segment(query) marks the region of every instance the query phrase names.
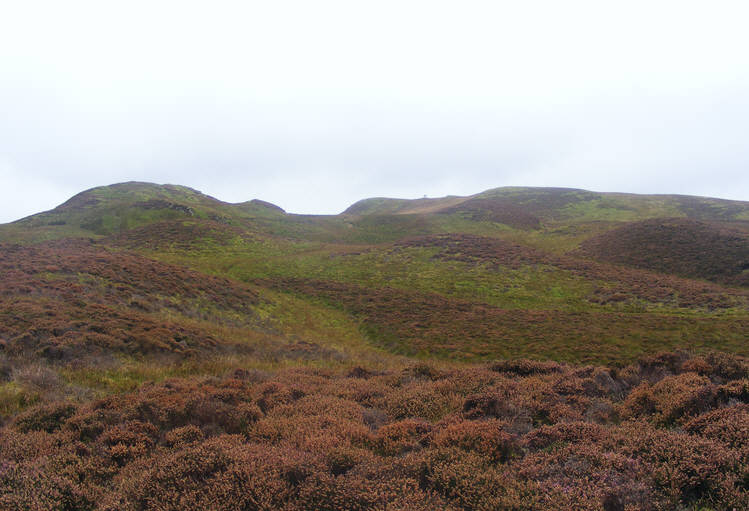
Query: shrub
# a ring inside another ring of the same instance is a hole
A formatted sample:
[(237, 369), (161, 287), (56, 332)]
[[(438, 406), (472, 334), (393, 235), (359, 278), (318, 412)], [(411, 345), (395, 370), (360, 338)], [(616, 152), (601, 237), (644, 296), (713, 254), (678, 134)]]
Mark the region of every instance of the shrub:
[(61, 427), (67, 419), (71, 417), (76, 411), (76, 407), (69, 403), (50, 403), (52, 404), (41, 405), (26, 411), (17, 416), (14, 421), (15, 427), (21, 432), (40, 431), (53, 432)]
[(56, 473), (49, 467), (48, 462), (17, 463), (7, 462), (0, 465), (0, 509), (11, 511), (62, 511), (77, 510), (86, 511), (94, 509), (95, 502), (88, 498), (79, 486), (73, 481)]
[(155, 446), (158, 433), (158, 429), (152, 424), (139, 421), (128, 421), (122, 424), (112, 427), (99, 436), (98, 441), (103, 449), (103, 453), (118, 465), (122, 466), (134, 459), (146, 457), (150, 451)]
[(383, 406), (389, 416), (394, 419), (401, 419), (409, 417), (416, 417), (432, 421), (440, 419), (448, 413), (453, 405), (453, 395), (441, 392), (433, 382), (420, 382), (411, 384), (391, 393), (384, 401)]
[(518, 480), (512, 470), (502, 470), (487, 463), (487, 459), (474, 453), (454, 449), (430, 449), (424, 452), (420, 459), (420, 477), (422, 486), (436, 492), (449, 502), (453, 503), (459, 508), (486, 511), (501, 509), (519, 510), (526, 509), (539, 509), (539, 498), (530, 490), (533, 486)]
[(577, 443), (585, 441), (594, 442), (600, 441), (606, 437), (608, 433), (606, 429), (600, 425), (587, 423), (578, 422), (576, 423), (566, 423), (549, 426), (543, 426), (532, 431), (523, 438), (523, 445), (532, 450), (537, 450), (546, 448), (555, 444), (572, 443)]
[(239, 437), (221, 436), (195, 445), (191, 445), (169, 455), (152, 460), (148, 465), (133, 467), (122, 482), (120, 493), (126, 509), (173, 511), (188, 509), (234, 510), (239, 509), (280, 509), (290, 495), (291, 489), (306, 473), (297, 453), (290, 451), (280, 451), (261, 446), (244, 444)]
[(693, 418), (684, 425), (685, 431), (710, 439), (718, 441), (734, 449), (746, 447), (749, 437), (749, 405), (741, 404), (714, 410)]
[(749, 403), (749, 379), (742, 379), (740, 380), (735, 380), (718, 387), (718, 397), (723, 401), (739, 401), (745, 403)]
[(276, 406), (283, 404), (288, 404), (304, 396), (305, 392), (299, 388), (274, 382), (270, 382), (262, 385), (259, 391), (260, 396), (257, 401), (258, 408), (264, 413), (267, 413)]
[(741, 489), (740, 483), (741, 471), (738, 455), (717, 442), (680, 432), (653, 428), (641, 423), (629, 424), (617, 432), (615, 444), (619, 453), (635, 457), (648, 466), (648, 470), (653, 479), (653, 486), (671, 506), (689, 505), (705, 501), (718, 502), (722, 503), (721, 509), (742, 508), (749, 503), (747, 492)]
[(165, 434), (164, 444), (170, 447), (183, 447), (189, 444), (202, 441), (205, 437), (201, 429), (194, 425), (188, 425), (171, 430)]
[(374, 446), (377, 452), (383, 455), (390, 456), (399, 455), (410, 451), (417, 450), (428, 444), (429, 440), (428, 434), (432, 429), (430, 424), (424, 421), (417, 419), (405, 419), (384, 426), (378, 430), (374, 440)]
[(705, 411), (714, 406), (719, 390), (705, 376), (700, 376), (695, 373), (686, 373), (679, 375), (665, 377), (652, 387), (646, 383), (641, 384), (628, 395), (620, 408), (624, 417), (637, 417), (656, 413), (656, 419), (668, 424)]
[(606, 502), (608, 506), (623, 502), (625, 509), (641, 509), (650, 510), (656, 508), (657, 502), (649, 480), (648, 469), (639, 460), (629, 457), (626, 453), (612, 452), (595, 443), (583, 441), (560, 445), (551, 444), (550, 448), (536, 451), (525, 457), (516, 467), (521, 477), (532, 480), (539, 484), (539, 492), (544, 495), (550, 509), (571, 509), (600, 510)]
[(746, 358), (736, 355), (728, 353), (714, 351), (707, 354), (705, 357), (706, 362), (711, 368), (710, 375), (725, 380), (730, 380), (745, 379), (749, 378), (749, 362)]
[(463, 420), (449, 424), (434, 431), (432, 435), (433, 445), (437, 447), (455, 447), (485, 456), (496, 462), (505, 462), (518, 453), (519, 449), (517, 438), (504, 430), (506, 423), (495, 419), (488, 420), (472, 421)]
[[(280, 370), (253, 386), (245, 378), (188, 378), (145, 384), (136, 391), (79, 404), (51, 403), (26, 410), (0, 429), (0, 509), (166, 510), (177, 509), (384, 510), (392, 511), (530, 509), (629, 510), (712, 509), (719, 511), (749, 508), (749, 449), (746, 444), (747, 417), (746, 381), (693, 372), (670, 373), (676, 356), (653, 362), (653, 375), (660, 366), (665, 375), (652, 384), (645, 378), (627, 394), (624, 374), (640, 375), (639, 365), (613, 373), (603, 368), (562, 366), (561, 371), (521, 376), (474, 367), (441, 370), (439, 378), (415, 377), (410, 372), (388, 371), (363, 379), (330, 368)], [(615, 406), (631, 420), (620, 421), (611, 408), (621, 393), (625, 398)]]

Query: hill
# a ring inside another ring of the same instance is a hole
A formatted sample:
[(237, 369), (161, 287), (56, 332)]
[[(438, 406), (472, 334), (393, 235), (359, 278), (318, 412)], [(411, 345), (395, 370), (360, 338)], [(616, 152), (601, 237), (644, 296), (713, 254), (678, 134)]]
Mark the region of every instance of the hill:
[(740, 509), (748, 506), (746, 430), (749, 425), (749, 203), (697, 197), (603, 193), (561, 188), (498, 188), (467, 197), (362, 200), (338, 215), (294, 215), (259, 199), (232, 205), (183, 186), (131, 182), (86, 190), (52, 210), (0, 226), (0, 504), (2, 509), (430, 509)]
[[(169, 293), (159, 289), (159, 315), (179, 301), (182, 317), (168, 320), (186, 321), (185, 306), (196, 294), (190, 283), (201, 282), (200, 306), (214, 311), (210, 327), (232, 323), (257, 332), (263, 330), (253, 309), (218, 311), (215, 303), (246, 302), (243, 293), (252, 292), (272, 308), (285, 300), (347, 318), (346, 328), (360, 345), (405, 355), (461, 360), (525, 356), (589, 362), (629, 362), (639, 355), (665, 348), (720, 348), (745, 354), (749, 300), (746, 277), (749, 264), (749, 203), (680, 196), (644, 196), (552, 188), (499, 188), (468, 197), (411, 200), (373, 199), (358, 202), (338, 216), (293, 215), (260, 200), (231, 205), (186, 187), (132, 182), (87, 190), (52, 210), (0, 227), (0, 240), (7, 244), (7, 269), (34, 276), (20, 287), (50, 290), (44, 300), (60, 295), (48, 285), (93, 280), (114, 289), (123, 287), (117, 274), (127, 270), (131, 298), (114, 297), (111, 293), (92, 297), (90, 285), (81, 298), (133, 312), (126, 300), (151, 301), (153, 282), (188, 271)], [(19, 292), (14, 279), (6, 279), (5, 293), (15, 305)], [(59, 267), (60, 261), (72, 263), (66, 272), (35, 272), (34, 268)], [(118, 271), (90, 275), (102, 260)], [(16, 346), (24, 332), (6, 333), (6, 344)], [(224, 298), (217, 298), (215, 278), (224, 279)]]
[(749, 232), (736, 226), (732, 228), (723, 225), (681, 218), (647, 220), (629, 223), (588, 240), (582, 244), (583, 253), (600, 260), (694, 278), (701, 278), (741, 286), (749, 286)]

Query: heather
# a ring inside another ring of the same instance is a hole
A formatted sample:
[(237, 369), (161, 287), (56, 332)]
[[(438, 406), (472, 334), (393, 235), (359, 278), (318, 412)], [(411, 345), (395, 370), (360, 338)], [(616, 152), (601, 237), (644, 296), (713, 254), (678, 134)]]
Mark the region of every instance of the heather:
[(58, 208), (0, 227), (0, 509), (17, 510), (486, 510), (725, 511), (749, 508), (749, 291), (746, 286), (748, 204), (714, 199), (593, 193), (580, 190), (506, 188), (466, 197), (409, 200), (367, 199), (338, 215), (294, 215), (261, 200), (230, 205), (184, 187), (126, 183), (82, 192)]
[(54, 401), (30, 408), (8, 421), (0, 431), (3, 458), (0, 497), (3, 509), (346, 509), (717, 509), (741, 509), (749, 505), (749, 452), (745, 438), (749, 427), (748, 360), (717, 354), (695, 357), (682, 353), (662, 353), (619, 369), (528, 361), (459, 367), (419, 364), (388, 371), (290, 368), (276, 371), (233, 370), (221, 377), (183, 378), (142, 385), (137, 391), (86, 402)]
[(749, 284), (749, 275), (746, 271), (749, 267), (749, 247), (747, 230), (736, 226), (706, 223), (701, 221), (676, 218), (646, 220), (624, 225), (588, 240), (582, 246), (583, 251), (601, 260), (678, 275), (742, 286)]

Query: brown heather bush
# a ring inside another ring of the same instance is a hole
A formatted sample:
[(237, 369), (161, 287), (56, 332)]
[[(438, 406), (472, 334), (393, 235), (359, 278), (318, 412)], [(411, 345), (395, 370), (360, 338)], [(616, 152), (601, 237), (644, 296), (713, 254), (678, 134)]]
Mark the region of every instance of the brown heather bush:
[(432, 489), (449, 502), (453, 503), (457, 508), (487, 511), (498, 509), (518, 510), (540, 508), (543, 497), (537, 491), (535, 483), (521, 480), (517, 477), (517, 472), (493, 465), (483, 456), (453, 448), (424, 451), (419, 458), (420, 478), (422, 486)]
[(102, 453), (113, 460), (117, 465), (122, 466), (132, 460), (145, 457), (155, 445), (159, 431), (157, 427), (150, 423), (135, 420), (126, 422), (108, 429), (98, 438), (98, 444), (102, 449)]
[(164, 438), (164, 442), (167, 447), (183, 447), (189, 444), (202, 441), (205, 437), (203, 431), (198, 427), (194, 425), (190, 425), (186, 426), (180, 427), (171, 430), (166, 433)]
[(57, 475), (55, 467), (51, 466), (45, 459), (21, 463), (5, 462), (0, 465), (0, 509), (11, 511), (45, 511), (94, 510), (94, 502), (83, 493), (78, 485), (66, 477)]
[(395, 510), (424, 511), (436, 509), (456, 510), (435, 492), (426, 488), (418, 467), (414, 465), (414, 460), (407, 456), (394, 459), (389, 463), (366, 461), (349, 470), (344, 477), (318, 473), (309, 478), (300, 486), (297, 499), (288, 506), (288, 511), (303, 511), (313, 509), (336, 511), (361, 510)]
[(708, 376), (722, 380), (726, 380), (749, 379), (749, 361), (745, 358), (733, 356), (729, 354), (720, 352), (711, 352), (703, 357), (709, 367), (710, 367)]
[[(720, 511), (749, 508), (749, 418), (743, 358), (671, 354), (616, 370), (566, 365), (547, 371), (499, 371), (487, 367), (408, 368), (404, 371), (290, 369), (248, 378), (239, 370), (224, 378), (175, 379), (144, 385), (135, 392), (74, 404), (53, 402), (32, 407), (0, 427), (0, 510), (162, 511), (187, 509), (424, 511), (431, 510), (647, 510), (658, 511), (710, 509)], [(525, 360), (503, 367), (528, 367)]]
[(14, 420), (14, 424), (17, 429), (23, 432), (38, 431), (45, 431), (50, 433), (60, 428), (66, 420), (72, 416), (76, 411), (76, 407), (69, 403), (51, 403), (36, 407), (21, 413)]
[(724, 509), (742, 509), (749, 505), (749, 496), (745, 482), (740, 479), (747, 469), (738, 452), (716, 441), (675, 431), (654, 428), (643, 423), (630, 423), (616, 433), (615, 445), (618, 453), (637, 458), (647, 465), (653, 480), (653, 487), (661, 496), (663, 501), (672, 509), (680, 505), (689, 505), (701, 503), (717, 505)]
[(448, 413), (457, 403), (455, 397), (450, 393), (443, 392), (432, 382), (414, 382), (392, 395), (381, 404), (391, 418), (396, 419), (401, 419), (409, 417), (415, 417), (433, 421), (438, 420)]
[(716, 409), (694, 418), (687, 422), (684, 426), (685, 431), (710, 439), (715, 440), (732, 448), (744, 450), (744, 454), (749, 456), (749, 404), (740, 404)]
[(379, 429), (373, 442), (376, 452), (388, 456), (393, 456), (420, 449), (429, 444), (429, 434), (433, 427), (427, 422), (420, 419), (416, 419), (410, 418), (391, 423)]
[(744, 379), (730, 381), (725, 384), (718, 387), (718, 396), (721, 401), (726, 401), (730, 402), (735, 401), (746, 403), (749, 403), (749, 378), (742, 378)]
[(129, 504), (125, 509), (162, 510), (206, 509), (225, 510), (250, 509), (280, 509), (289, 498), (294, 488), (312, 472), (312, 467), (308, 466), (302, 453), (286, 449), (280, 450), (271, 447), (247, 444), (239, 436), (219, 436), (198, 444), (188, 446), (169, 455), (158, 458), (147, 465), (132, 467), (121, 481), (119, 491), (123, 501)]
[(683, 374), (665, 377), (653, 386), (647, 383), (641, 384), (632, 391), (622, 404), (620, 411), (623, 417), (637, 417), (655, 414), (659, 420), (667, 424), (692, 416), (711, 409), (715, 404), (718, 392), (718, 388), (705, 377), (694, 373), (683, 373)]
[(607, 429), (599, 425), (582, 422), (574, 422), (570, 423), (562, 423), (551, 426), (543, 426), (536, 429), (524, 436), (523, 445), (530, 450), (537, 450), (547, 448), (555, 444), (578, 443), (585, 441), (590, 441), (597, 442), (607, 437), (608, 433)]
[(55, 453), (59, 447), (60, 443), (60, 438), (59, 434), (49, 434), (43, 431), (21, 432), (15, 428), (6, 427), (0, 430), (0, 450), (3, 462), (20, 462), (25, 460), (29, 460), (45, 458)]
[(653, 493), (647, 467), (640, 461), (619, 453), (607, 451), (585, 440), (535, 452), (528, 455), (519, 463), (517, 468), (522, 476), (538, 483), (543, 494), (556, 500), (557, 509), (581, 509), (600, 510), (602, 505), (614, 495), (625, 506), (636, 509), (648, 509), (657, 499)]
[(304, 396), (305, 392), (301, 388), (280, 383), (270, 382), (261, 387), (260, 392), (260, 396), (257, 400), (257, 404), (262, 413), (267, 413), (276, 406), (288, 404)]
[(506, 423), (495, 419), (487, 419), (476, 421), (463, 421), (451, 423), (444, 427), (435, 431), (433, 435), (433, 445), (439, 448), (456, 447), (471, 452), (486, 456), (495, 462), (505, 462), (519, 453), (519, 446), (516, 436), (505, 431)]

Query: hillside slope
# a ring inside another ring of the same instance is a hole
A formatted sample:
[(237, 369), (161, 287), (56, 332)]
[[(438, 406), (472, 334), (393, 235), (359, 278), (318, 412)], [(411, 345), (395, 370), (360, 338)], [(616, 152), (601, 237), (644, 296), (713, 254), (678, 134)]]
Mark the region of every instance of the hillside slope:
[(688, 277), (705, 279), (740, 286), (749, 286), (749, 233), (734, 226), (730, 228), (724, 225), (680, 218), (669, 218), (632, 222), (585, 241), (582, 245), (583, 253), (599, 260)]
[[(390, 296), (409, 311), (426, 310), (426, 317), (412, 320), (431, 333), (414, 349), (407, 323), (395, 329), (400, 352), (455, 358), (556, 355), (567, 360), (624, 360), (662, 346), (719, 346), (743, 352), (744, 319), (749, 311), (749, 294), (746, 278), (749, 261), (749, 203), (695, 197), (610, 194), (558, 188), (498, 188), (468, 197), (412, 200), (370, 199), (357, 203), (339, 216), (292, 215), (259, 200), (230, 205), (186, 187), (132, 182), (87, 190), (52, 210), (0, 227), (0, 242), (26, 244), (27, 248), (5, 249), (11, 257), (6, 268), (17, 270), (27, 259), (37, 267), (57, 266), (55, 260), (77, 260), (79, 265), (66, 276), (47, 271), (47, 280), (82, 279), (92, 261), (108, 260), (111, 267), (131, 268), (134, 256), (142, 258), (141, 269), (158, 263), (191, 271), (183, 286), (197, 279), (225, 278), (228, 298), (248, 286), (259, 296), (281, 292), (285, 298), (343, 313), (361, 327), (358, 333), (380, 347), (387, 345), (374, 332), (389, 332), (403, 319), (386, 315), (373, 324), (362, 311), (349, 308), (347, 295), (337, 291), (320, 303), (318, 292), (310, 293), (288, 282), (317, 282), (316, 289), (350, 289), (354, 295)], [(446, 300), (440, 307), (458, 325), (461, 306), (529, 318), (510, 322), (470, 321), (478, 333), (464, 332), (463, 348), (450, 352), (439, 339), (450, 332), (431, 324), (438, 318), (428, 313), (437, 301)], [(139, 296), (150, 295), (150, 280), (164, 279), (168, 269), (141, 276)], [(560, 349), (568, 336), (581, 336), (589, 348)], [(230, 312), (235, 323), (252, 316), (250, 309)], [(179, 301), (193, 293), (176, 282)], [(56, 244), (38, 243), (46, 238), (66, 240)], [(17, 295), (6, 278), (6, 295)], [(162, 314), (168, 306), (162, 294)], [(46, 256), (30, 256), (29, 249)], [(202, 302), (216, 302), (215, 294)]]
[(499, 188), (471, 196), (413, 200), (367, 199), (336, 215), (293, 215), (260, 200), (230, 205), (183, 186), (124, 183), (85, 191), (54, 209), (0, 227), (0, 508), (12, 510), (160, 511), (185, 509), (386, 510), (578, 509), (583, 510), (729, 510), (749, 508), (747, 430), (749, 426), (749, 203), (680, 196), (644, 196), (546, 188)]

